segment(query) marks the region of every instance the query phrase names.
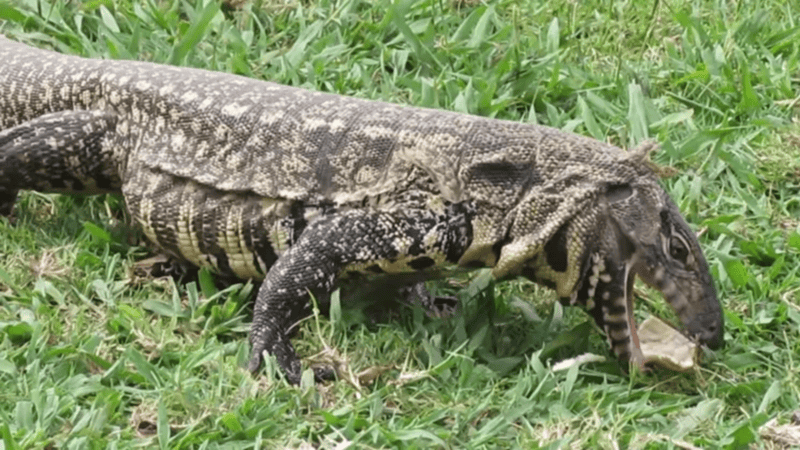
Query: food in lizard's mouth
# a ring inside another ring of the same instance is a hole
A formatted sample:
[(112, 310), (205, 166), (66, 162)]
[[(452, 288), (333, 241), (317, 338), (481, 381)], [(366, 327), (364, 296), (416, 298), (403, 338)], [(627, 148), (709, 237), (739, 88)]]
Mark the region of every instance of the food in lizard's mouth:
[(695, 368), (699, 352), (699, 346), (674, 328), (657, 317), (650, 317), (641, 323), (636, 332), (638, 336), (639, 347), (642, 353), (644, 364), (653, 364), (676, 371), (685, 372)]
[[(631, 359), (641, 368), (646, 370), (648, 366), (656, 366), (679, 372), (687, 372), (696, 369), (699, 355), (699, 345), (691, 340), (674, 328), (657, 317), (650, 317), (644, 321), (632, 335), (636, 335), (637, 349), (641, 358), (637, 360)], [(579, 356), (560, 361), (552, 366), (553, 371), (565, 370), (577, 364), (606, 361), (606, 357), (589, 353), (585, 353)]]

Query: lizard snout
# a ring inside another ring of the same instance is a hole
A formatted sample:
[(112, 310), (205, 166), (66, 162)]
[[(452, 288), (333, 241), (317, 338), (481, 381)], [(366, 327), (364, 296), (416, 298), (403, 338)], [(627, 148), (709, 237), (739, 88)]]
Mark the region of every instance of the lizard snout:
[(702, 344), (712, 349), (718, 349), (724, 347), (724, 331), (722, 315), (715, 313), (702, 314), (697, 316), (686, 325), (688, 335), (697, 339)]

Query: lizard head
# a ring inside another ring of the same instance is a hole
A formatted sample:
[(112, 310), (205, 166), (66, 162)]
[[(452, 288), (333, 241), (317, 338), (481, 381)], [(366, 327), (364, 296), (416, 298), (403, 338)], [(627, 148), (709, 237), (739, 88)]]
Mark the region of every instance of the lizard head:
[[(606, 333), (614, 351), (620, 359), (644, 364), (633, 317), (633, 284), (637, 275), (647, 284), (659, 290), (677, 314), (686, 335), (711, 348), (719, 348), (723, 343), (723, 315), (705, 259), (695, 236), (666, 192), (658, 183), (658, 177), (647, 157), (655, 145), (647, 142), (618, 159), (595, 168), (599, 173), (593, 180), (580, 165), (569, 166), (547, 186), (529, 190), (506, 216), (508, 225), (500, 234), (492, 227), (474, 221), (472, 229), (481, 231), (473, 242), (474, 250), (466, 252), (459, 265), (482, 259), (494, 263), (493, 274), (498, 278), (519, 274), (552, 288), (563, 301), (583, 304)], [(495, 256), (499, 247), (496, 261), (484, 255)], [(499, 238), (502, 245), (495, 244)]]
[[(608, 189), (606, 196), (609, 202), (609, 223), (614, 232), (606, 234), (603, 246), (624, 250), (605, 253), (624, 260), (628, 289), (632, 288), (633, 274), (637, 275), (647, 284), (659, 290), (667, 302), (674, 309), (688, 336), (713, 349), (723, 346), (723, 316), (706, 260), (695, 236), (666, 192), (648, 177), (640, 184), (613, 186)], [(627, 302), (631, 304), (632, 292), (626, 292)]]

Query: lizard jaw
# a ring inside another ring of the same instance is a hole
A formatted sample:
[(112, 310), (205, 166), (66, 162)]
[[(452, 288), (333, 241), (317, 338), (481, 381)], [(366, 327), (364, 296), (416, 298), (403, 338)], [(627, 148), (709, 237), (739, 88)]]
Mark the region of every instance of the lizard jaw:
[(637, 330), (637, 326), (633, 313), (633, 286), (635, 275), (632, 262), (619, 263), (595, 253), (592, 257), (591, 271), (587, 277), (586, 293), (587, 297), (586, 306), (590, 313), (605, 332), (610, 346), (613, 351), (621, 361), (628, 361), (641, 368), (645, 365)]
[[(603, 304), (603, 309), (605, 328), (609, 341), (614, 352), (621, 361), (626, 360), (640, 368), (644, 369), (645, 359), (642, 352), (637, 330), (637, 326), (634, 316), (634, 304), (633, 287), (635, 276), (630, 263), (626, 263), (623, 270), (621, 295), (610, 300), (611, 304), (607, 306)], [(624, 326), (616, 329), (608, 325), (615, 323), (619, 324), (624, 321)]]

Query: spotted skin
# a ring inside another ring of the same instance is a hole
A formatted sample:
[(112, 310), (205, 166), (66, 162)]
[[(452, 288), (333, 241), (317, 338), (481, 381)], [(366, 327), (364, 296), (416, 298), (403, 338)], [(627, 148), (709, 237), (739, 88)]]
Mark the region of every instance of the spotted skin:
[(19, 125), (0, 131), (0, 165), (4, 176), (15, 177), (0, 184), (0, 214), (9, 215), (17, 194), (18, 186), (42, 191), (57, 192), (78, 192), (95, 193), (112, 192), (120, 188), (120, 178), (110, 169), (114, 162), (102, 156), (103, 141), (109, 131), (114, 129), (116, 119), (114, 115), (96, 111), (60, 111), (42, 115)]
[[(257, 296), (251, 338), (254, 352), (248, 368), (255, 372), (261, 364), (262, 351), (275, 355), (280, 366), (284, 368), (290, 381), (298, 383), (300, 375), (300, 363), (286, 336), (288, 327), (302, 316), (310, 294), (319, 296), (330, 292), (338, 275), (351, 270), (358, 271), (366, 266), (377, 265), (385, 272), (397, 272), (408, 269), (405, 263), (425, 258), (446, 260), (448, 253), (455, 255), (462, 253), (469, 241), (468, 214), (464, 211), (455, 211), (443, 219), (427, 211), (407, 211), (403, 218), (394, 214), (359, 210), (351, 210), (342, 214), (329, 216), (308, 226), (299, 239), (273, 266), (267, 275)], [(433, 237), (428, 239), (422, 233)]]
[(660, 290), (677, 312), (688, 333), (715, 348), (722, 344), (722, 311), (698, 242), (648, 164), (649, 144), (627, 152), (608, 144), (552, 128), (314, 92), (228, 74), (142, 62), (91, 60), (32, 48), (0, 37), (0, 214), (9, 216), (19, 190), (77, 193), (121, 192), (131, 215), (150, 241), (177, 259), (241, 278), (264, 279), (256, 300), (251, 340), (253, 351), (249, 369), (257, 372), (266, 353), (274, 356), (292, 382), (299, 381), (300, 363), (287, 337), (296, 320), (306, 314), (309, 295), (326, 295), (349, 273), (396, 275), (418, 274), (417, 279), (446, 275), (453, 268), (491, 267), (495, 278), (523, 276), (553, 288), (566, 303), (584, 305), (608, 336), (613, 350), (624, 361), (642, 363), (632, 313), (634, 275)]

